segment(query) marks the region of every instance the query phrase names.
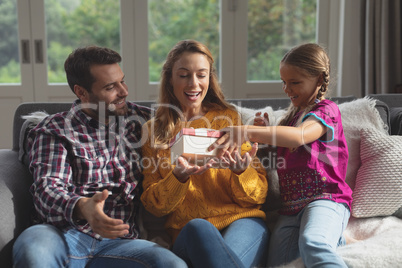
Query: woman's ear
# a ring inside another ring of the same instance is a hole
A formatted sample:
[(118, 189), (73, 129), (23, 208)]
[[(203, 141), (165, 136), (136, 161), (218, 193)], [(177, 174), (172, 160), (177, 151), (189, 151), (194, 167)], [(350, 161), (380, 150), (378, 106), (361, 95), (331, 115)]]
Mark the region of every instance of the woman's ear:
[(83, 102), (86, 102), (88, 99), (88, 91), (82, 87), (78, 85), (74, 85), (74, 92), (79, 99)]

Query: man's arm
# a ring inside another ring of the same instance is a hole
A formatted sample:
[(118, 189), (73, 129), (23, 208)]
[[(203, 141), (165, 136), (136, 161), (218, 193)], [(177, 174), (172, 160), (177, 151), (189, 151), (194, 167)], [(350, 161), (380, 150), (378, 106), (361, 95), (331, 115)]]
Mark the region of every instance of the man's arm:
[(79, 220), (85, 220), (94, 232), (105, 238), (114, 238), (123, 236), (128, 233), (129, 226), (119, 219), (113, 219), (106, 215), (103, 210), (104, 204), (108, 196), (108, 190), (93, 195), (91, 198), (81, 196), (73, 192), (75, 186), (67, 148), (57, 137), (44, 133), (40, 133), (35, 137), (30, 155), (31, 162), (30, 167), (34, 176), (33, 193), (35, 206), (42, 219), (46, 222), (62, 228), (68, 225), (77, 226)]
[(34, 179), (31, 189), (33, 196), (35, 208), (44, 222), (52, 224), (58, 227), (63, 227), (74, 224), (72, 217), (73, 207), (80, 197), (68, 188), (72, 186), (72, 170), (68, 158), (67, 150), (63, 145), (59, 139), (52, 135), (45, 133), (37, 132), (39, 133), (30, 133), (30, 140), (32, 144), (30, 152), (30, 169)]

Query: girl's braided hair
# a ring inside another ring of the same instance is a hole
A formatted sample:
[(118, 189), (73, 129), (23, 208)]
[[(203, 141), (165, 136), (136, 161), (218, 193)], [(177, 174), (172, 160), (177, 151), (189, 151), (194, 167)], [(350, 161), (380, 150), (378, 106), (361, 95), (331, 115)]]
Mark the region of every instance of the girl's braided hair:
[[(330, 70), (330, 61), (329, 57), (327, 53), (323, 47), (317, 44), (313, 43), (307, 43), (295, 47), (288, 51), (284, 56), (281, 61), (281, 63), (285, 63), (299, 68), (305, 72), (312, 77), (322, 76), (322, 84), (317, 94), (316, 99), (320, 100), (324, 99), (327, 93), (329, 88)], [(289, 107), (287, 112), (279, 124), (282, 125), (286, 125), (294, 116), (298, 111), (298, 108), (291, 104)], [(315, 103), (314, 103), (305, 109), (303, 114), (300, 118), (300, 120), (314, 107)], [(298, 124), (302, 122), (298, 122)]]

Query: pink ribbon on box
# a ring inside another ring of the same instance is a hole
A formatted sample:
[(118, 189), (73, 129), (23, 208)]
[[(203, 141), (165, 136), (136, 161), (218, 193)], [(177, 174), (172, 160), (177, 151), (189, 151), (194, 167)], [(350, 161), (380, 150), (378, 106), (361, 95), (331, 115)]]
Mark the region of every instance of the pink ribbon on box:
[(224, 133), (217, 130), (202, 128), (197, 129), (191, 128), (183, 128), (170, 142), (170, 146), (171, 146), (183, 135), (199, 136), (212, 137), (218, 138), (222, 136), (223, 134)]

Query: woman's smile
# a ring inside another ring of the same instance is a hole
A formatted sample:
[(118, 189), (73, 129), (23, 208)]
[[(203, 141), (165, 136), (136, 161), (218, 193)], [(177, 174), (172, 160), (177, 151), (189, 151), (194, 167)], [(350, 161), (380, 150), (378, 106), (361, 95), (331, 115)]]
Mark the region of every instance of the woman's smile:
[(199, 53), (185, 52), (181, 56), (176, 62), (173, 67), (172, 73), (171, 84), (173, 88), (173, 92), (180, 104), (182, 111), (187, 119), (204, 114), (202, 103), (208, 91), (210, 75), (210, 64), (207, 58), (204, 54)]
[(198, 92), (184, 92), (184, 94), (188, 96), (188, 99), (192, 101), (196, 101), (200, 96), (201, 95), (201, 91), (196, 91)]

